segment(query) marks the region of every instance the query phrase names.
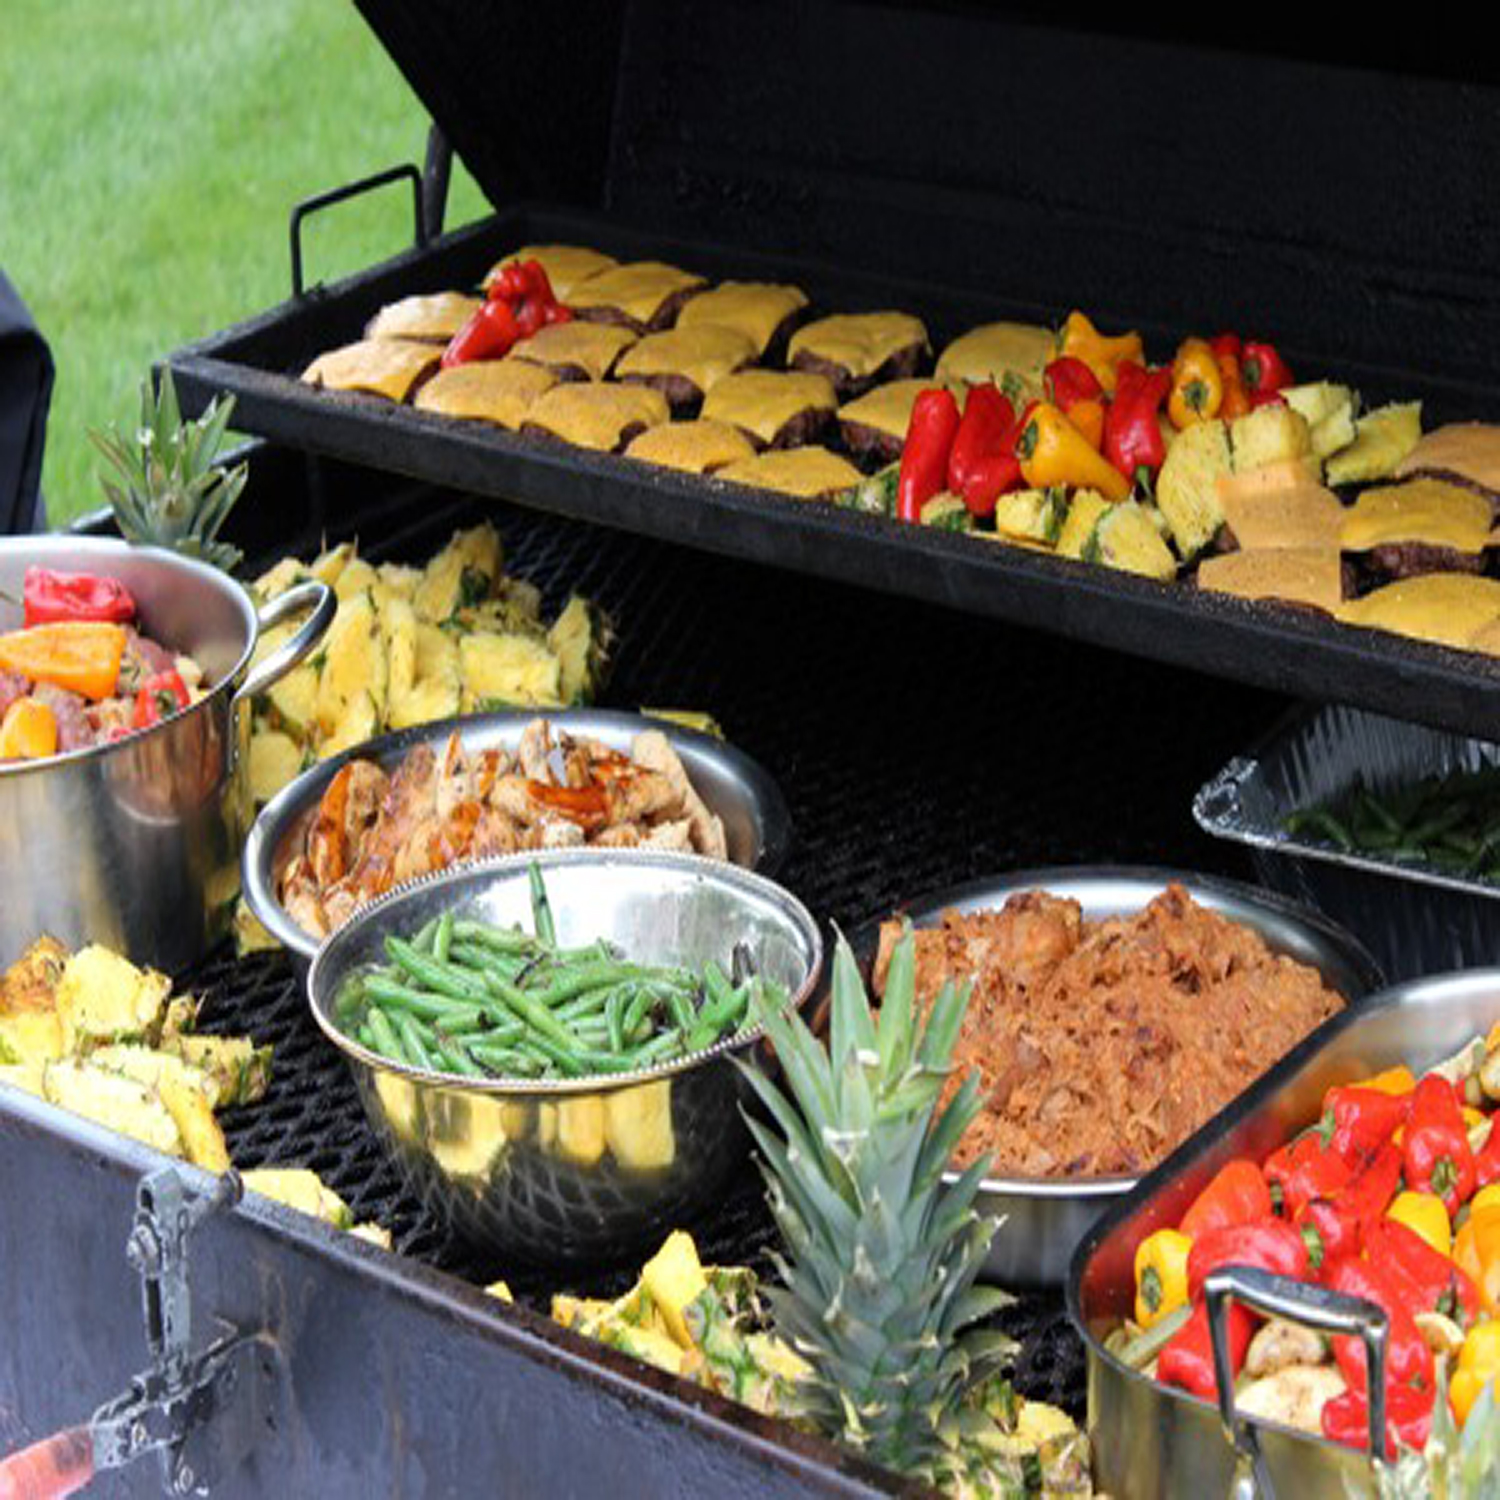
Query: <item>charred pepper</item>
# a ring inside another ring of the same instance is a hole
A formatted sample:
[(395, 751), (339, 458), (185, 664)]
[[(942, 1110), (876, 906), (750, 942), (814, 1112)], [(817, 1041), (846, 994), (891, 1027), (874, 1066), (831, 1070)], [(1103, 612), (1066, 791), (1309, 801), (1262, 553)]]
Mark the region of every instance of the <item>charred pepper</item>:
[(1480, 1292), (1472, 1279), (1445, 1254), (1435, 1249), (1406, 1223), (1388, 1217), (1371, 1224), (1365, 1238), (1365, 1252), (1369, 1260), (1378, 1266), (1401, 1292), (1414, 1312), (1438, 1312), (1465, 1327), (1474, 1322), (1481, 1312)]
[(97, 621), (125, 624), (136, 618), (136, 603), (126, 586), (116, 578), (83, 573), (67, 573), (33, 565), (25, 570), (23, 585), (24, 625), (29, 626), (67, 621)]
[(998, 495), (1021, 483), (1020, 464), (1013, 451), (1018, 422), (1012, 404), (993, 382), (970, 386), (947, 460), (946, 489), (962, 497), (970, 513), (976, 516), (992, 515)]
[(1347, 1184), (1353, 1175), (1351, 1168), (1342, 1158), (1328, 1148), (1316, 1129), (1298, 1137), (1272, 1154), (1265, 1163), (1265, 1174), (1278, 1210), (1283, 1216), (1295, 1221), (1313, 1199), (1330, 1197)]
[(1133, 361), (1123, 361), (1118, 367), (1116, 392), (1106, 414), (1103, 437), (1103, 454), (1117, 470), (1132, 480), (1146, 481), (1160, 469), (1166, 457), (1166, 442), (1159, 419), (1160, 410), (1170, 391), (1172, 376), (1168, 368), (1148, 372), (1143, 366)]
[(132, 716), (132, 727), (138, 729), (150, 727), (191, 705), (191, 695), (179, 672), (172, 668), (148, 677), (142, 684), (135, 697)]
[(1486, 1207), (1472, 1212), (1456, 1235), (1453, 1258), (1456, 1265), (1476, 1284), (1484, 1309), (1492, 1315), (1500, 1316), (1500, 1207)]
[(1269, 1216), (1247, 1223), (1226, 1225), (1195, 1238), (1188, 1262), (1189, 1296), (1195, 1300), (1201, 1293), (1205, 1279), (1214, 1270), (1231, 1265), (1263, 1270), (1305, 1281), (1309, 1268), (1309, 1256), (1306, 1243), (1296, 1227), (1279, 1218)]
[(99, 702), (114, 693), (126, 644), (126, 630), (119, 624), (94, 621), (59, 621), (0, 636), (0, 668), (16, 672), (34, 682), (45, 682)]
[(1261, 1167), (1249, 1158), (1236, 1158), (1223, 1166), (1185, 1213), (1179, 1225), (1181, 1234), (1195, 1239), (1219, 1228), (1265, 1218), (1273, 1213), (1271, 1192)]
[(1473, 1195), (1476, 1185), (1476, 1168), (1459, 1097), (1452, 1084), (1438, 1074), (1427, 1074), (1412, 1094), (1403, 1145), (1406, 1184), (1413, 1191), (1431, 1191), (1442, 1199), (1451, 1217)]
[(1250, 397), (1244, 382), (1241, 367), (1241, 339), (1232, 333), (1222, 333), (1209, 341), (1219, 367), (1223, 390), (1223, 395), (1218, 415), (1225, 420), (1232, 420), (1249, 412), (1252, 408)]
[(1089, 442), (1057, 407), (1049, 403), (1039, 403), (1030, 411), (1015, 445), (1026, 484), (1042, 489), (1062, 484), (1071, 488), (1096, 490), (1108, 500), (1119, 503), (1129, 497), (1131, 481), (1090, 446)]
[(1393, 1146), (1387, 1145), (1343, 1187), (1329, 1196), (1313, 1198), (1296, 1218), (1297, 1226), (1307, 1246), (1311, 1270), (1321, 1271), (1344, 1257), (1360, 1253), (1370, 1226), (1378, 1222), (1398, 1190), (1402, 1168), (1402, 1154)]
[(1379, 1090), (1360, 1087), (1334, 1087), (1325, 1094), (1323, 1113), (1318, 1128), (1329, 1148), (1357, 1170), (1373, 1157), (1405, 1123), (1411, 1106), (1411, 1095), (1395, 1095)]
[(961, 421), (958, 405), (952, 392), (941, 387), (921, 391), (913, 405), (899, 467), (896, 514), (899, 520), (920, 524), (922, 506), (943, 488), (948, 470), (949, 458)]

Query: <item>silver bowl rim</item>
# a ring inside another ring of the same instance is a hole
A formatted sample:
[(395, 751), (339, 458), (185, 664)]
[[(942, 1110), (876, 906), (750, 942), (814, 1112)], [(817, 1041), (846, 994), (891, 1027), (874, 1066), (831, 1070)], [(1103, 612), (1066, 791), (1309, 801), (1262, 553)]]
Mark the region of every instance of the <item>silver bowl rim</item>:
[[(1099, 883), (1135, 884), (1159, 892), (1171, 883), (1181, 884), (1192, 895), (1207, 893), (1230, 898), (1236, 902), (1265, 909), (1297, 925), (1338, 951), (1365, 986), (1357, 995), (1344, 995), (1346, 1008), (1309, 1034), (1304, 1042), (1355, 1009), (1358, 1002), (1380, 991), (1386, 982), (1380, 967), (1356, 937), (1317, 910), (1258, 887), (1221, 877), (1165, 867), (1105, 864), (1030, 868), (971, 880), (914, 898), (895, 913), (867, 919), (853, 929), (848, 940), (859, 958), (872, 957), (880, 925), (892, 915), (908, 915), (917, 927), (948, 908), (981, 899), (1000, 900), (1026, 890), (1088, 887)], [(981, 1194), (1043, 1199), (1116, 1198), (1134, 1190), (1145, 1174), (1067, 1178), (985, 1177), (979, 1185)], [(945, 1172), (945, 1181), (957, 1180), (958, 1172)], [(1262, 1078), (1281, 1066), (1279, 1060)]]
[[(304, 960), (311, 960), (323, 942), (294, 923), (275, 893), (274, 860), (288, 832), (305, 810), (316, 802), (338, 771), (351, 760), (396, 758), (421, 743), (446, 740), (452, 733), (544, 718), (565, 731), (587, 733), (590, 726), (660, 730), (676, 748), (683, 745), (726, 764), (750, 789), (761, 812), (763, 846), (753, 871), (773, 878), (783, 865), (791, 844), (793, 831), (789, 808), (778, 783), (758, 761), (726, 741), (647, 714), (581, 707), (559, 709), (538, 707), (500, 710), (421, 723), (366, 740), (309, 767), (268, 801), (254, 820), (241, 853), (241, 880), (244, 897), (254, 916), (281, 945)], [(477, 868), (494, 860), (459, 861), (436, 874)], [(707, 863), (743, 867), (694, 855)]]
[(212, 699), (228, 689), (243, 675), (258, 642), (259, 622), (253, 600), (244, 585), (224, 571), (205, 562), (160, 547), (134, 544), (119, 538), (78, 536), (67, 533), (43, 533), (0, 538), (0, 557), (6, 553), (36, 551), (39, 559), (54, 557), (59, 564), (74, 558), (82, 564), (114, 558), (139, 558), (184, 575), (193, 576), (216, 588), (238, 608), (247, 629), (244, 646), (230, 671), (205, 689), (199, 701), (145, 729), (134, 731), (123, 739), (103, 742), (36, 760), (0, 761), (0, 781), (45, 773), (49, 769), (106, 757), (127, 745), (134, 745), (162, 733), (206, 707)]
[(648, 1069), (568, 1079), (475, 1078), (413, 1067), (376, 1054), (340, 1030), (325, 1011), (332, 1001), (319, 995), (330, 954), (349, 943), (362, 928), (378, 924), (383, 914), (420, 894), (445, 885), (481, 884), (498, 876), (510, 877), (538, 863), (544, 874), (549, 867), (592, 864), (634, 867), (643, 871), (669, 870), (755, 894), (782, 909), (807, 945), (809, 969), (799, 988), (788, 997), (788, 1009), (800, 1012), (817, 991), (824, 967), (825, 947), (819, 924), (799, 899), (771, 879), (729, 863), (671, 851), (572, 848), (513, 854), (457, 866), (404, 882), (362, 908), (318, 949), (308, 970), (304, 991), (316, 1026), (350, 1059), (376, 1072), (399, 1076), (416, 1084), (480, 1096), (558, 1098), (613, 1092), (681, 1074), (748, 1050), (765, 1036), (763, 1024), (744, 1030), (703, 1050)]

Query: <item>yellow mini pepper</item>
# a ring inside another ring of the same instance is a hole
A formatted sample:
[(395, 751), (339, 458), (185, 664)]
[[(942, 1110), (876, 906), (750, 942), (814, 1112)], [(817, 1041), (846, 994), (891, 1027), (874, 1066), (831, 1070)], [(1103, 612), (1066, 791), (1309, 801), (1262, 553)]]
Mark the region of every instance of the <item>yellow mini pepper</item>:
[(1174, 1229), (1162, 1229), (1148, 1236), (1137, 1248), (1134, 1263), (1136, 1293), (1134, 1310), (1136, 1323), (1147, 1329), (1188, 1301), (1188, 1260), (1193, 1244), (1192, 1238)]
[(1424, 1240), (1428, 1245), (1446, 1258), (1451, 1256), (1453, 1247), (1452, 1228), (1448, 1212), (1442, 1198), (1432, 1193), (1407, 1190), (1398, 1194), (1387, 1209), (1387, 1217), (1406, 1226)]
[(1371, 1090), (1394, 1096), (1401, 1096), (1415, 1091), (1416, 1078), (1410, 1069), (1403, 1065), (1391, 1068), (1356, 1083), (1353, 1087)]
[(115, 692), (126, 641), (126, 631), (118, 624), (94, 621), (61, 621), (43, 624), (0, 635), (0, 668), (12, 671), (34, 682), (45, 682), (99, 702)]
[(1132, 482), (1090, 445), (1087, 439), (1059, 408), (1049, 403), (1040, 403), (1032, 408), (1016, 444), (1016, 451), (1026, 483), (1033, 488), (1044, 489), (1059, 485), (1096, 491), (1115, 503), (1128, 499)]
[(1500, 1374), (1500, 1321), (1488, 1320), (1474, 1324), (1465, 1338), (1449, 1388), (1453, 1408), (1460, 1424), (1466, 1421), (1470, 1410), (1487, 1384)]
[(47, 758), (56, 753), (58, 741), (57, 720), (52, 710), (46, 703), (31, 697), (20, 697), (10, 705), (0, 726), (0, 760)]
[(1063, 327), (1060, 344), (1061, 356), (1081, 359), (1088, 366), (1107, 393), (1112, 395), (1116, 389), (1118, 365), (1126, 359), (1144, 365), (1144, 347), (1140, 334), (1132, 331), (1118, 336), (1104, 336), (1081, 311), (1073, 310), (1069, 315)]
[(1202, 339), (1188, 338), (1180, 345), (1173, 366), (1173, 380), (1167, 407), (1169, 417), (1177, 428), (1183, 429), (1193, 424), (1213, 419), (1220, 411), (1224, 394), (1223, 376), (1212, 347)]
[(1487, 1209), (1500, 1206), (1500, 1183), (1496, 1183), (1480, 1189), (1470, 1201), (1469, 1208), (1471, 1216)]
[(1452, 1258), (1459, 1268), (1475, 1282), (1484, 1306), (1491, 1314), (1500, 1314), (1500, 1204), (1471, 1210), (1469, 1217), (1456, 1236)]

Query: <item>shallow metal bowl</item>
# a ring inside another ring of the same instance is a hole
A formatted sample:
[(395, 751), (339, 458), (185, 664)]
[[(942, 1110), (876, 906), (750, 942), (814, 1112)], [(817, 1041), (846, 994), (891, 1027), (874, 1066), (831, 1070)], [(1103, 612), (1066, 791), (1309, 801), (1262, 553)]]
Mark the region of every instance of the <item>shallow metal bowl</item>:
[[(974, 912), (1001, 907), (1010, 896), (1035, 889), (1079, 902), (1085, 918), (1093, 921), (1137, 913), (1172, 883), (1181, 884), (1198, 904), (1259, 932), (1271, 949), (1317, 969), (1332, 988), (1352, 1002), (1378, 988), (1383, 981), (1377, 964), (1354, 938), (1314, 912), (1252, 887), (1191, 873), (1146, 867), (1077, 869), (1065, 867), (1024, 871), (962, 885), (907, 905), (904, 912), (917, 927), (937, 925), (944, 911)], [(1097, 1218), (1137, 1184), (1135, 1176), (1066, 1179), (986, 1178), (976, 1200), (980, 1211), (1006, 1220), (993, 1241), (986, 1267), (987, 1276), (1012, 1287), (1061, 1287), (1075, 1247)], [(874, 921), (859, 928), (850, 941), (861, 958), (874, 958), (880, 922)]]
[(547, 1263), (625, 1258), (700, 1213), (744, 1160), (749, 1140), (739, 1112), (745, 1086), (733, 1061), (751, 1054), (761, 1034), (758, 1028), (686, 1059), (641, 1073), (570, 1080), (464, 1080), (391, 1062), (344, 1034), (333, 1019), (334, 1001), (347, 977), (384, 959), (385, 936), (410, 934), (445, 909), (530, 929), (529, 869), (534, 861), (544, 875), (560, 943), (579, 946), (603, 938), (641, 962), (727, 963), (736, 942), (747, 943), (763, 975), (783, 985), (798, 1008), (814, 993), (823, 961), (818, 925), (799, 901), (770, 881), (727, 864), (685, 855), (642, 851), (577, 849), (515, 856), (437, 874), (397, 889), (361, 910), (319, 950), (308, 975), (308, 991), (315, 1022), (347, 1056), (366, 1110), (416, 1195), (459, 1233), (489, 1249)]
[(786, 857), (791, 835), (790, 815), (778, 785), (755, 760), (716, 739), (649, 716), (615, 711), (526, 709), (468, 716), (418, 726), (362, 743), (309, 769), (278, 793), (257, 816), (242, 855), (242, 884), (247, 904), (274, 938), (304, 962), (311, 960), (320, 940), (293, 921), (277, 897), (277, 875), (290, 857), (291, 846), (339, 770), (350, 759), (368, 759), (391, 771), (417, 744), (444, 744), (456, 729), (468, 750), (515, 749), (526, 726), (541, 716), (570, 736), (595, 739), (613, 749), (628, 752), (636, 735), (653, 728), (664, 734), (681, 760), (695, 790), (724, 826), (731, 863), (773, 877)]

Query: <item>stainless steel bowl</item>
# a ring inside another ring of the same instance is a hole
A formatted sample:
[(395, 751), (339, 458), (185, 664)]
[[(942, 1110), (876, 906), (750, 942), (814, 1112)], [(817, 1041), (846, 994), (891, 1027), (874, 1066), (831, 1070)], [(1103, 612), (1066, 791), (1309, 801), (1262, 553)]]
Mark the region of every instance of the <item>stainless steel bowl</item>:
[(450, 909), (498, 923), (531, 926), (528, 872), (534, 859), (544, 874), (560, 942), (574, 946), (605, 938), (641, 962), (724, 963), (736, 942), (747, 942), (763, 974), (783, 985), (798, 1007), (813, 993), (821, 970), (823, 942), (806, 908), (779, 886), (734, 866), (673, 853), (577, 849), (511, 857), (448, 871), (401, 887), (361, 910), (318, 951), (308, 975), (308, 992), (315, 1021), (348, 1060), (369, 1118), (392, 1152), (412, 1191), (456, 1231), (486, 1248), (545, 1263), (625, 1258), (701, 1212), (745, 1159), (748, 1141), (739, 1110), (745, 1088), (732, 1059), (750, 1055), (760, 1037), (758, 1028), (688, 1059), (642, 1073), (572, 1080), (463, 1080), (390, 1062), (343, 1033), (333, 1019), (333, 1004), (346, 977), (384, 959), (385, 936), (412, 933), (434, 915)]
[(709, 736), (639, 714), (612, 711), (527, 709), (477, 715), (418, 726), (363, 743), (306, 771), (262, 808), (243, 850), (242, 875), (245, 898), (256, 918), (296, 957), (310, 962), (320, 940), (296, 924), (277, 898), (277, 876), (290, 857), (293, 845), (341, 766), (351, 759), (371, 759), (389, 771), (420, 743), (443, 744), (456, 729), (468, 750), (515, 749), (527, 724), (541, 716), (569, 735), (594, 738), (616, 750), (628, 751), (635, 736), (650, 728), (663, 732), (679, 756), (696, 791), (723, 822), (731, 863), (774, 877), (785, 858), (791, 838), (790, 816), (780, 789), (766, 771), (749, 756)]
[[(299, 584), (259, 612), (243, 587), (219, 570), (172, 553), (118, 541), (59, 536), (0, 539), (0, 591), (19, 599), (27, 566), (100, 573), (122, 580), (137, 602), (143, 634), (197, 661), (211, 686), (197, 704), (159, 725), (116, 742), (39, 761), (0, 764), (0, 964), (10, 963), (39, 933), (50, 933), (71, 946), (103, 941), (137, 961), (173, 971), (192, 963), (227, 928), (238, 887), (238, 856), (250, 816), (247, 768), (250, 697), (273, 684), (312, 650), (334, 617), (335, 597), (322, 583)], [(292, 639), (252, 669), (250, 663), (260, 631), (305, 610), (311, 614)], [(20, 608), (0, 601), (0, 629), (20, 628)]]
[[(1024, 871), (959, 886), (909, 905), (904, 911), (916, 927), (933, 926), (950, 909), (968, 913), (997, 908), (1013, 895), (1034, 889), (1077, 901), (1089, 921), (1136, 913), (1172, 883), (1181, 884), (1200, 905), (1259, 932), (1273, 950), (1317, 969), (1331, 987), (1352, 1002), (1378, 988), (1383, 981), (1374, 960), (1348, 933), (1311, 911), (1253, 888), (1196, 874), (1147, 867), (1074, 869), (1065, 867)], [(1097, 1218), (1137, 1184), (1135, 1176), (1086, 1179), (989, 1178), (983, 1182), (977, 1201), (980, 1211), (1005, 1218), (986, 1262), (986, 1276), (1007, 1286), (1052, 1288), (1063, 1285), (1075, 1247)], [(863, 925), (850, 940), (861, 958), (874, 956), (879, 922)]]

